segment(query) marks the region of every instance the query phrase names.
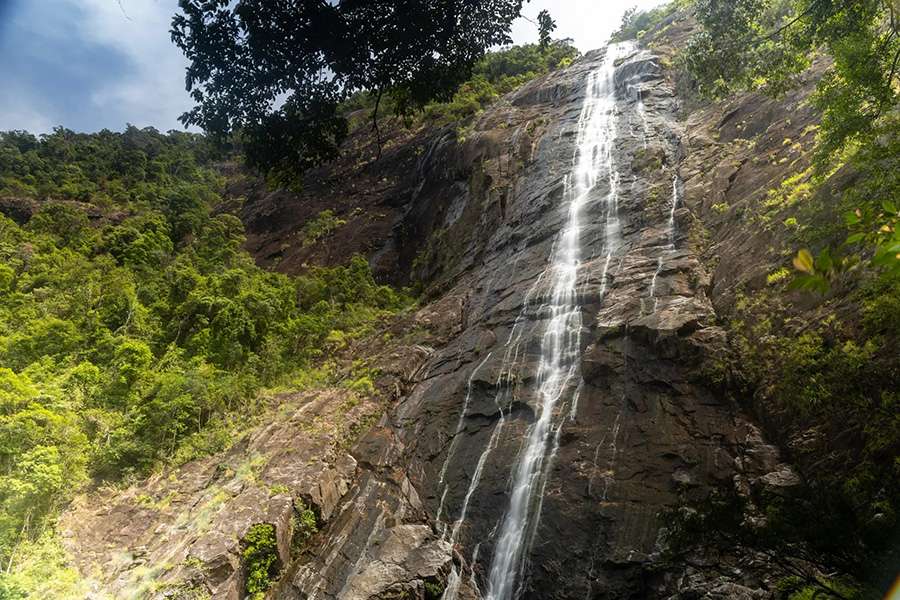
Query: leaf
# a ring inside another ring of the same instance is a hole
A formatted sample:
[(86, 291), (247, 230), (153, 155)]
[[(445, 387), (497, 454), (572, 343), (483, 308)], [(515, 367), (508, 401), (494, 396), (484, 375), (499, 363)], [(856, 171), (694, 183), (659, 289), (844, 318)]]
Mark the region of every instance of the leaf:
[(815, 267), (815, 271), (822, 272), (827, 272), (831, 270), (834, 265), (834, 261), (828, 248), (825, 248), (815, 259), (814, 263)]
[(788, 290), (806, 290), (815, 291), (823, 294), (827, 292), (830, 287), (829, 281), (822, 276), (817, 274), (800, 274), (795, 277), (788, 286)]
[(851, 235), (846, 239), (844, 243), (848, 245), (854, 244), (862, 241), (865, 237), (865, 233), (856, 233)]
[(899, 263), (900, 263), (900, 254), (894, 254), (886, 252), (877, 252), (872, 260), (872, 264), (883, 267), (892, 267)]
[(857, 211), (849, 211), (844, 214), (844, 220), (847, 225), (855, 225), (860, 223), (860, 217), (858, 209)]
[(814, 265), (814, 260), (812, 254), (806, 249), (801, 249), (793, 259), (793, 264), (796, 269), (805, 273), (812, 274), (815, 272)]
[(894, 242), (889, 244), (880, 251), (890, 253), (896, 253), (900, 252), (900, 242)]
[(885, 200), (882, 202), (882, 206), (887, 213), (894, 215), (898, 214), (898, 210), (895, 204), (890, 200)]

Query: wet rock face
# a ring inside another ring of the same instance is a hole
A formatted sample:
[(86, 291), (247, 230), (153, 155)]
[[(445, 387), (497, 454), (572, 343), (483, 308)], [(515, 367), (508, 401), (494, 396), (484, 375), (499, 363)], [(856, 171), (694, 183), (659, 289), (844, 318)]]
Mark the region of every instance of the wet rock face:
[[(691, 215), (684, 205), (682, 128), (677, 97), (651, 52), (634, 50), (617, 67), (613, 176), (602, 176), (583, 211), (577, 290), (583, 324), (579, 373), (553, 418), (556, 436), (547, 448), (549, 464), (526, 536), (525, 575), (518, 584), (521, 598), (571, 598), (674, 597), (688, 588), (724, 598), (746, 583), (748, 598), (759, 597), (751, 582), (699, 578), (688, 586), (680, 579), (651, 578), (649, 572), (660, 551), (658, 512), (682, 499), (701, 497), (714, 485), (736, 479), (780, 485), (793, 481), (754, 427), (706, 383), (704, 369), (726, 343), (709, 296), (711, 278), (687, 240)], [(401, 585), (411, 597), (420, 597), (421, 582), (446, 579), (451, 568), (461, 576), (460, 598), (484, 594), (499, 525), (509, 504), (511, 478), (526, 435), (541, 407), (536, 383), (544, 331), (548, 322), (548, 260), (566, 217), (564, 176), (571, 170), (587, 74), (602, 62), (603, 51), (590, 53), (568, 69), (531, 83), (483, 114), (461, 147), (439, 139), (422, 159), (421, 196), (412, 213), (430, 211), (428, 190), (464, 165), (478, 164), (466, 186), (436, 191), (439, 236), (418, 268), (433, 282), (432, 293), (463, 307), (453, 335), (427, 362), (417, 384), (354, 453), (360, 463), (381, 465), (352, 487), (338, 517), (324, 534), (328, 542), (294, 572), (289, 592), (303, 598), (390, 597), (398, 582), (385, 563), (383, 546), (405, 525), (416, 524), (419, 537), (403, 534), (405, 563), (420, 564), (419, 556), (444, 556)], [(616, 195), (621, 238), (608, 262), (608, 197)]]
[[(485, 111), (460, 142), (449, 130), (415, 142), (423, 151), (396, 150), (404, 165), (403, 194), (391, 216), (391, 248), (376, 250), (374, 260), (403, 265), (428, 282), (427, 303), (412, 319), (414, 328), (430, 331), (427, 345), (398, 345), (379, 359), (378, 366), (389, 375), (390, 407), (364, 401), (353, 408), (334, 390), (296, 399), (296, 405), (224, 455), (194, 462), (173, 473), (174, 480), (151, 479), (114, 498), (96, 498), (68, 512), (63, 524), (83, 572), (102, 571), (106, 587), (121, 595), (139, 585), (149, 569), (158, 581), (197, 587), (216, 597), (239, 598), (244, 591), (240, 540), (255, 522), (275, 525), (281, 574), (269, 597), (295, 600), (402, 598), (433, 600), (448, 580), (461, 600), (484, 597), (499, 530), (510, 503), (511, 481), (527, 435), (542, 411), (538, 388), (544, 338), (552, 316), (553, 273), (548, 264), (567, 218), (577, 138), (588, 76), (604, 62), (604, 51), (596, 51), (567, 68), (531, 82)], [(573, 297), (581, 316), (573, 375), (556, 406), (526, 530), (523, 575), (515, 580), (519, 598), (765, 598), (749, 567), (733, 578), (696, 567), (659, 572), (660, 510), (703, 495), (714, 485), (731, 481), (739, 489), (787, 493), (800, 482), (751, 423), (710, 385), (705, 374), (726, 343), (713, 306), (729, 288), (727, 273), (711, 277), (708, 260), (688, 238), (692, 227), (711, 202), (701, 161), (716, 150), (697, 125), (679, 120), (679, 100), (654, 53), (631, 48), (615, 65), (609, 170), (601, 172), (580, 213), (579, 262)], [(300, 503), (314, 508), (321, 530), (299, 553), (291, 545)], [(369, 427), (375, 424), (358, 442), (348, 432)]]
[[(538, 524), (533, 530), (523, 597), (613, 597), (639, 591), (642, 567), (656, 550), (658, 510), (713, 479), (729, 477), (733, 461), (722, 438), (734, 430), (733, 414), (691, 380), (697, 376), (680, 359), (700, 353), (700, 343), (690, 338), (711, 321), (712, 310), (705, 297), (702, 268), (677, 235), (675, 249), (669, 249), (669, 222), (679, 134), (674, 97), (661, 80), (655, 61), (645, 53), (635, 53), (621, 64), (616, 72), (617, 98), (613, 167), (617, 174), (621, 246), (606, 266), (604, 199), (613, 192), (611, 181), (600, 181), (585, 211), (579, 288), (583, 310), (581, 388), (576, 407), (572, 401), (555, 420), (560, 429), (559, 447), (546, 480)], [(469, 503), (459, 539), (461, 552), (482, 584), (495, 545), (491, 533), (507, 508), (509, 475), (516, 462), (521, 441), (537, 410), (534, 381), (546, 316), (537, 308), (548, 291), (537, 284), (519, 327), (524, 333), (510, 356), (506, 341), (532, 284), (545, 268), (550, 246), (566, 212), (547, 194), (521, 194), (509, 208), (531, 216), (518, 222), (525, 245), (514, 250), (516, 256), (502, 259), (502, 237), (497, 262), (518, 261), (506, 280), (483, 286), (478, 319), (498, 334), (498, 347), (483, 368), (485, 381), (473, 380), (471, 406), (459, 449), (447, 468), (446, 520), (457, 519), (478, 462), (501, 423), (500, 410), (509, 411)], [(425, 411), (455, 414), (465, 381), (451, 372), (432, 384)], [(446, 458), (438, 447), (420, 448), (433, 503), (440, 505), (441, 486), (433, 486), (434, 472)], [(559, 123), (560, 138), (568, 144), (550, 151), (571, 158), (576, 114), (572, 109)], [(560, 173), (546, 170), (526, 174), (525, 190), (549, 190)], [(497, 373), (508, 371), (515, 382), (497, 385)], [(436, 391), (456, 384), (456, 398)], [(440, 439), (441, 432), (417, 436), (420, 440)], [(461, 339), (460, 355), (473, 356)], [(586, 64), (595, 67), (600, 56), (588, 57)], [(569, 101), (577, 107), (582, 97), (574, 93)], [(675, 213), (676, 232), (683, 215)], [(470, 558), (479, 543), (479, 559)], [(440, 423), (437, 413), (427, 423)]]

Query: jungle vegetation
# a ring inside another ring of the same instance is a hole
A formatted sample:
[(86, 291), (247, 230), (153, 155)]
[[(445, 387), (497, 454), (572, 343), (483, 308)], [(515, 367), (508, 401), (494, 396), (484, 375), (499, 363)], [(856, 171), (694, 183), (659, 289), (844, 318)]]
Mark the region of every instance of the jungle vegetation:
[(0, 215), (0, 564), (4, 573), (15, 569), (20, 549), (41, 537), (60, 508), (88, 482), (120, 482), (224, 448), (260, 409), (259, 389), (288, 381), (291, 374), (322, 358), (328, 335), (362, 335), (380, 318), (407, 305), (409, 300), (394, 290), (375, 283), (365, 259), (359, 256), (343, 267), (315, 269), (295, 278), (261, 270), (243, 248), (243, 225), (234, 215), (213, 211), (221, 201), (223, 179), (212, 166), (217, 153), (202, 135), (129, 128), (122, 133), (77, 134), (61, 128), (39, 138), (21, 131), (0, 133), (0, 196), (34, 203), (34, 214), (17, 222)]
[[(677, 18), (692, 18), (697, 26), (676, 62), (702, 98), (719, 101), (741, 92), (756, 92), (778, 97), (797, 86), (806, 70), (817, 60), (826, 66), (810, 100), (821, 116), (806, 197), (810, 198), (797, 215), (837, 214), (843, 217), (839, 224), (803, 224), (804, 233), (795, 238), (794, 276), (772, 277), (766, 289), (740, 296), (728, 323), (732, 353), (722, 359), (710, 377), (769, 424), (768, 432), (784, 445), (804, 432), (814, 432), (824, 443), (811, 443), (787, 457), (802, 466), (805, 485), (796, 495), (741, 498), (724, 488), (699, 506), (688, 506), (668, 514), (672, 557), (684, 557), (699, 545), (729, 553), (740, 546), (766, 554), (780, 577), (778, 593), (788, 598), (881, 598), (893, 579), (900, 556), (900, 458), (900, 320), (900, 218), (900, 13), (896, 2), (877, 0), (842, 2), (838, 0), (682, 0), (651, 11), (627, 14), (617, 38), (641, 37)], [(840, 188), (830, 205), (821, 204), (834, 173), (851, 173), (852, 186)], [(797, 307), (819, 304), (818, 317)], [(794, 174), (782, 186), (797, 186), (801, 174)]]

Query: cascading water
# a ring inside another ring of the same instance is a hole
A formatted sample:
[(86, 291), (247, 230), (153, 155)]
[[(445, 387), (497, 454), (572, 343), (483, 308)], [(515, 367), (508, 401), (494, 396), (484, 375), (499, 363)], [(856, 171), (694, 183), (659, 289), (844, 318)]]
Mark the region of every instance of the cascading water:
[(439, 475), (439, 485), (443, 486), (441, 499), (436, 519), (440, 524), (447, 495), (449, 488), (446, 484), (445, 480), (447, 469), (453, 457), (463, 430), (471, 396), (473, 380), (478, 372), (491, 357), (491, 353), (488, 354), (479, 365), (474, 368), (467, 381), (466, 394), (464, 401), (447, 455)]
[(672, 198), (667, 225), (667, 231), (669, 239), (669, 250), (675, 250), (675, 215), (678, 205), (678, 187), (679, 181), (677, 173), (673, 175), (672, 184)]
[(586, 92), (579, 121), (573, 172), (566, 186), (567, 218), (555, 244), (548, 272), (552, 290), (545, 309), (550, 316), (542, 335), (537, 379), (539, 405), (536, 420), (529, 428), (512, 475), (510, 502), (501, 522), (489, 573), (487, 598), (491, 600), (510, 600), (515, 597), (530, 536), (535, 530), (540, 514), (540, 502), (548, 468), (558, 442), (559, 424), (553, 426), (559, 407), (574, 400), (580, 353), (581, 308), (577, 301), (576, 285), (581, 254), (581, 214), (598, 182), (606, 179), (610, 188), (605, 200), (605, 255), (601, 294), (605, 291), (609, 263), (620, 245), (618, 210), (618, 175), (613, 166), (613, 144), (615, 140), (616, 89), (614, 80), (616, 61), (632, 48), (629, 44), (610, 45), (600, 67), (588, 75)]
[(657, 280), (662, 270), (664, 263), (664, 255), (675, 250), (675, 213), (677, 209), (678, 201), (678, 176), (675, 174), (672, 181), (672, 199), (666, 228), (666, 232), (668, 243), (664, 248), (657, 261), (657, 267), (651, 280), (649, 292), (649, 297), (651, 304), (651, 313), (656, 311), (658, 304), (658, 300), (656, 293)]
[(647, 149), (647, 142), (649, 125), (647, 120), (646, 109), (643, 98), (643, 91), (640, 86), (640, 78), (636, 76), (637, 81), (630, 81), (625, 84), (628, 91), (629, 96), (635, 98), (635, 113), (640, 121), (642, 144), (643, 149)]

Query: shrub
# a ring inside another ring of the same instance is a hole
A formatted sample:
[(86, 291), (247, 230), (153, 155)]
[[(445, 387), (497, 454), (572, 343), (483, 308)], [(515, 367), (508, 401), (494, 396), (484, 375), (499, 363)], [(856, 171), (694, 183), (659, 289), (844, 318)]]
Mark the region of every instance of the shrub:
[(252, 600), (261, 600), (280, 570), (274, 526), (270, 524), (261, 523), (252, 525), (242, 540), (243, 550), (242, 554), (246, 576), (245, 591)]
[(329, 235), (338, 228), (346, 223), (345, 220), (337, 218), (330, 209), (322, 210), (315, 218), (305, 223), (301, 232), (303, 246), (307, 246), (312, 245)]
[(620, 27), (611, 37), (611, 41), (615, 42), (619, 42), (631, 39), (640, 39), (647, 31), (661, 23), (664, 19), (671, 15), (679, 5), (679, 2), (671, 2), (664, 5), (648, 10), (640, 10), (635, 7), (629, 9), (624, 13)]
[(302, 500), (295, 500), (295, 511), (293, 519), (293, 526), (294, 530), (291, 544), (292, 548), (292, 553), (297, 554), (303, 549), (311, 537), (318, 532), (318, 523), (314, 511), (307, 507)]

